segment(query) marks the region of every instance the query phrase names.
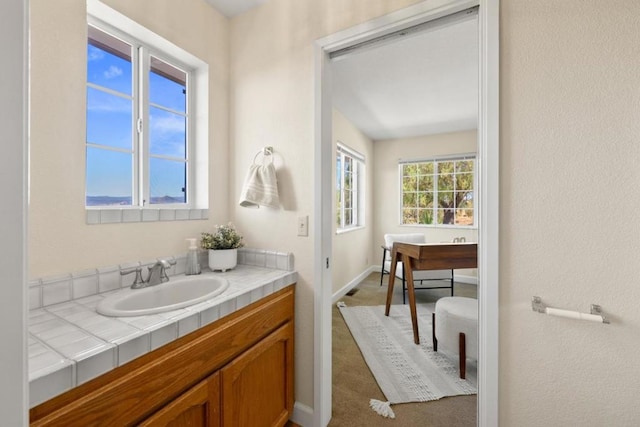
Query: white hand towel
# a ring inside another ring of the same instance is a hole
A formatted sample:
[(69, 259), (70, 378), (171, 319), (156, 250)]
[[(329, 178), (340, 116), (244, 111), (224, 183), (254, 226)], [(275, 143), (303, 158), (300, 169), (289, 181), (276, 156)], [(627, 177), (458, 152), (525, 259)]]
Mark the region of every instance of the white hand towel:
[(273, 163), (262, 164), (264, 165), (254, 164), (251, 165), (245, 179), (239, 202), (240, 206), (257, 208), (262, 205), (268, 207), (279, 208), (279, 198), (278, 193), (276, 172)]

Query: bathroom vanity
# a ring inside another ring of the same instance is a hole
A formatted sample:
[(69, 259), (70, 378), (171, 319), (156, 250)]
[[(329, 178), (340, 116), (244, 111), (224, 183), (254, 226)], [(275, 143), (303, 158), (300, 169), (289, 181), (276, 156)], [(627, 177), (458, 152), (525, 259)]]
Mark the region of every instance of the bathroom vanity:
[(117, 426), (133, 425), (154, 426), (177, 425), (210, 426), (285, 426), (293, 408), (293, 345), (294, 286), (288, 287), (122, 366), (31, 409), (31, 426), (68, 425), (94, 425)]
[[(127, 426), (131, 425), (154, 426), (285, 426), (293, 412), (294, 356), (294, 309), (296, 273), (240, 265), (236, 271), (225, 275), (230, 283), (229, 295), (224, 294), (210, 301), (176, 312), (175, 329), (179, 331), (183, 321), (197, 313), (199, 327), (177, 334), (174, 340), (154, 347), (154, 333), (168, 330), (167, 326), (149, 331), (149, 352), (129, 360), (125, 357), (127, 342), (123, 340), (108, 343), (114, 351), (117, 366), (86, 380), (82, 379), (83, 359), (73, 360), (73, 377), (78, 383), (66, 391), (32, 407), (30, 411), (31, 426)], [(55, 306), (38, 309), (48, 315), (56, 315), (56, 321), (71, 322), (78, 318), (86, 318), (87, 314), (66, 307), (71, 304), (80, 305), (84, 300), (66, 302), (63, 310)], [(42, 323), (36, 323), (30, 329), (32, 337), (52, 348), (55, 341), (46, 342), (39, 333)], [(124, 322), (123, 318), (105, 318), (94, 311), (92, 315), (110, 322)], [(216, 321), (208, 317), (212, 309), (220, 312)], [(130, 323), (138, 325), (146, 319), (143, 315)], [(46, 378), (44, 383), (53, 383)]]

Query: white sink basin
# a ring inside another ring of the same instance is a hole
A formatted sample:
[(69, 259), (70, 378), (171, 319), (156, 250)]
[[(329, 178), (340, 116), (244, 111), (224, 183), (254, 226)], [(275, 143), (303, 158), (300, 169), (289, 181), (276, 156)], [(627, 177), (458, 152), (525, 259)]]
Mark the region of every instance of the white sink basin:
[(139, 316), (169, 311), (185, 307), (210, 299), (223, 293), (228, 287), (228, 280), (208, 275), (206, 276), (187, 276), (176, 279), (172, 278), (167, 282), (157, 285), (140, 289), (127, 289), (107, 297), (100, 302), (97, 307), (97, 313), (108, 316)]

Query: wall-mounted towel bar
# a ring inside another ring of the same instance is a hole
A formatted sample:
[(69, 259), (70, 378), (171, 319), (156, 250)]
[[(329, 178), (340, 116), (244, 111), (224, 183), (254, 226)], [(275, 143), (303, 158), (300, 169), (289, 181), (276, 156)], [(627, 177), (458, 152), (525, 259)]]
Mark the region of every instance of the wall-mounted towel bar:
[(599, 305), (592, 304), (590, 308), (590, 313), (584, 313), (556, 308), (546, 307), (542, 302), (541, 298), (535, 295), (532, 299), (532, 309), (537, 312), (549, 315), (568, 318), (610, 324), (609, 320), (602, 315), (602, 311)]

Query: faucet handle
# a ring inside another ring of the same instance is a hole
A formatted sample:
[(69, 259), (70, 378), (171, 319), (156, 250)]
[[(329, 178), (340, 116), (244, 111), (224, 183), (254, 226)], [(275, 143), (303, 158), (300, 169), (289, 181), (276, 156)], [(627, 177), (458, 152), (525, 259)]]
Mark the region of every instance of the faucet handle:
[(161, 264), (163, 268), (161, 270), (161, 282), (165, 282), (170, 280), (169, 279), (166, 269), (170, 268), (175, 265), (176, 265), (176, 261), (174, 260), (169, 260), (161, 259), (157, 262)]
[(140, 284), (144, 284), (144, 281), (142, 277), (142, 268), (140, 267), (137, 267), (126, 270), (121, 270), (120, 273), (122, 276), (127, 275), (135, 272), (135, 276), (133, 284), (132, 283), (131, 288), (135, 289), (139, 287)]

